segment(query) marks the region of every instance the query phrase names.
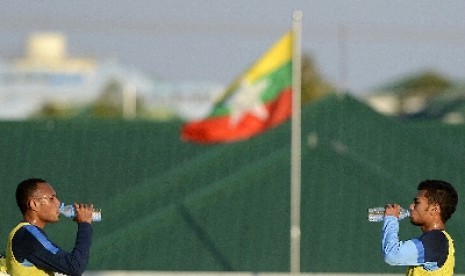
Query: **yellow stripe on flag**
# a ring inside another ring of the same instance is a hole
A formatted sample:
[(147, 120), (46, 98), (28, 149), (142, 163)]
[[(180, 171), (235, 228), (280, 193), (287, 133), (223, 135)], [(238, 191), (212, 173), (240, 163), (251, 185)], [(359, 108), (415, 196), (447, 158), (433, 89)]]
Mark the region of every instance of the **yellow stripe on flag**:
[(245, 72), (244, 79), (249, 82), (252, 83), (263, 76), (269, 74), (286, 63), (292, 60), (292, 31), (289, 31), (266, 52), (249, 70)]

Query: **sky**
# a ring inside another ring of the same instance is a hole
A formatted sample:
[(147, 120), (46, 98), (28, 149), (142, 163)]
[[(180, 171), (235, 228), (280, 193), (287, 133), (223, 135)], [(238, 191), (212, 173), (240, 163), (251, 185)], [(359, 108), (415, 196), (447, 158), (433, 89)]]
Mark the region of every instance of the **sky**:
[(56, 0), (4, 0), (0, 9), (0, 58), (7, 61), (24, 54), (26, 40), (31, 33), (42, 31), (54, 31), (63, 33), (68, 41), (68, 52), (69, 56), (92, 57), (102, 60), (115, 59), (129, 66), (133, 66), (150, 75), (171, 82), (208, 82), (226, 85), (247, 68), (292, 26), (292, 14), (294, 10), (302, 10), (302, 53), (312, 56), (322, 77), (340, 88), (345, 89), (356, 95), (366, 95), (376, 88), (408, 75), (427, 70), (434, 70), (453, 80), (465, 81), (465, 0), (436, 1), (428, 0), (417, 1), (403, 0), (284, 0), (129, 0), (70, 1)]

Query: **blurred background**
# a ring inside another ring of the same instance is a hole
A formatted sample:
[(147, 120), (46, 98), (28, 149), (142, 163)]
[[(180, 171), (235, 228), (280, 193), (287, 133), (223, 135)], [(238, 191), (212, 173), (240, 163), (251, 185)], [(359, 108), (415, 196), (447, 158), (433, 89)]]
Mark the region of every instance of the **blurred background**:
[[(416, 191), (416, 184), (425, 178), (442, 178), (451, 182), (464, 193), (465, 89), (465, 20), (461, 12), (465, 9), (464, 1), (320, 1), (179, 1), (106, 1), (7, 1), (2, 2), (0, 14), (0, 175), (3, 179), (0, 203), (0, 254), (6, 243), (7, 234), (20, 218), (13, 197), (16, 185), (27, 177), (42, 177), (51, 182), (62, 201), (87, 200), (103, 209), (103, 221), (95, 225), (95, 238), (89, 271), (218, 271), (287, 272), (289, 265), (289, 234), (290, 122), (286, 123), (259, 136), (236, 143), (206, 146), (183, 142), (179, 138), (179, 129), (185, 122), (205, 117), (224, 89), (291, 27), (293, 10), (302, 10), (302, 271), (307, 273), (344, 274), (402, 273), (405, 269), (390, 267), (382, 262), (379, 247), (380, 225), (366, 222), (366, 208), (396, 201), (407, 207)], [(460, 227), (464, 218), (462, 203), (450, 223), (451, 233), (456, 240), (458, 273), (464, 273), (464, 237)], [(59, 243), (71, 249), (75, 230), (72, 222), (63, 222), (45, 229)], [(419, 234), (417, 229), (403, 221), (401, 235), (406, 238)]]
[[(265, 4), (243, 1), (193, 1), (187, 4), (183, 1), (138, 1), (112, 1), (68, 3), (60, 1), (37, 2), (33, 1), (5, 1), (0, 12), (0, 37), (1, 107), (0, 118), (8, 119), (23, 118), (36, 114), (40, 109), (67, 109), (64, 105), (77, 108), (98, 100), (116, 90), (135, 90), (151, 117), (178, 116), (184, 119), (198, 118), (205, 115), (216, 95), (257, 58), (278, 38), (290, 28), (292, 11), (298, 9), (303, 11), (302, 47), (311, 67), (320, 78), (334, 87), (366, 100), (378, 94), (372, 102), (376, 102), (382, 93), (400, 89), (401, 83), (412, 84), (416, 81), (424, 85), (446, 85), (462, 81), (465, 61), (462, 52), (465, 42), (465, 21), (459, 12), (465, 5), (462, 1), (453, 1), (445, 5), (432, 1), (418, 3), (414, 1), (358, 1), (354, 2), (336, 1), (293, 1), (289, 2), (269, 1)], [(421, 105), (411, 109), (421, 109)]]

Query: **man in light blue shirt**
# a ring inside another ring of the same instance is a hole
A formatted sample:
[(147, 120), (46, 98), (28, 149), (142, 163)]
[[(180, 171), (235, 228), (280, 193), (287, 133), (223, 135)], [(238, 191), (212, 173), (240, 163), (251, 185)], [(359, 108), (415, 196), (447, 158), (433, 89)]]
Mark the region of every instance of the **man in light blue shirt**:
[(418, 192), (409, 208), (410, 212), (410, 220), (412, 224), (420, 227), (423, 233), (420, 237), (411, 239), (406, 241), (400, 241), (398, 236), (399, 226), (398, 218), (400, 213), (400, 206), (397, 204), (386, 204), (385, 216), (382, 231), (382, 251), (385, 262), (391, 265), (404, 266), (409, 266), (407, 275), (429, 275), (433, 272), (438, 275), (453, 275), (453, 271), (455, 263), (453, 240), (445, 230), (445, 223), (455, 211), (458, 200), (458, 195), (452, 185), (444, 181), (438, 180), (427, 180), (422, 182), (418, 186)]

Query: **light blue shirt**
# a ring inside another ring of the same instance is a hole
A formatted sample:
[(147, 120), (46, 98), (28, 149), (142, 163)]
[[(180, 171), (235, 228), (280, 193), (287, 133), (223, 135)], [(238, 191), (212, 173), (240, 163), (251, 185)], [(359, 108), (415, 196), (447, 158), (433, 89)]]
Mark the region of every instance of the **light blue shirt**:
[(391, 265), (398, 266), (423, 266), (424, 269), (431, 271), (439, 269), (437, 262), (425, 262), (425, 249), (423, 243), (418, 239), (412, 239), (405, 241), (399, 241), (398, 233), (399, 231), (399, 222), (397, 218), (393, 216), (386, 216), (384, 219), (382, 231), (382, 252), (385, 262)]

